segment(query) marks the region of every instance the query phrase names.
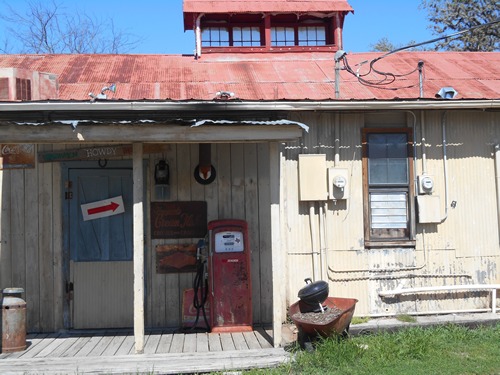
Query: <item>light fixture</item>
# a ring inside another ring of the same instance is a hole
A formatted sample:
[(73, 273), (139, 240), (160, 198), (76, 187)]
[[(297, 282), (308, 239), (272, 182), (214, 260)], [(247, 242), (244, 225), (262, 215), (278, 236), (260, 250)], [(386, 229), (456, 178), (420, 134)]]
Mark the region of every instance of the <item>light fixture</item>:
[(435, 96), (436, 98), (445, 99), (451, 99), (455, 98), (458, 94), (458, 92), (451, 87), (442, 87)]
[(97, 99), (107, 99), (107, 95), (105, 93), (106, 91), (110, 91), (114, 93), (116, 92), (116, 84), (114, 83), (109, 86), (105, 86), (101, 89), (101, 93), (97, 95), (96, 95), (91, 92), (88, 95), (92, 98), (91, 101), (95, 101)]
[(165, 160), (161, 159), (155, 166), (155, 184), (156, 186), (163, 185), (169, 185), (169, 167)]

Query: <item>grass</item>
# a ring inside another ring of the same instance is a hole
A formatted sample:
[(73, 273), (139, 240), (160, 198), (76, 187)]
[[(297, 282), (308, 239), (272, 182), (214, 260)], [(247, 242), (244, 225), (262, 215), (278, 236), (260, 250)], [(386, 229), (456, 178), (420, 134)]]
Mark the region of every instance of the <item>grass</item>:
[(244, 374), (292, 374), (371, 375), (375, 374), (400, 375), (489, 375), (500, 374), (500, 323), (495, 326), (483, 327), (472, 329), (456, 325), (447, 325), (430, 328), (412, 327), (393, 333), (383, 332), (344, 339), (334, 337), (318, 341), (315, 346), (315, 350), (311, 352), (303, 351), (295, 347), (296, 360), (290, 363), (274, 369), (248, 371)]

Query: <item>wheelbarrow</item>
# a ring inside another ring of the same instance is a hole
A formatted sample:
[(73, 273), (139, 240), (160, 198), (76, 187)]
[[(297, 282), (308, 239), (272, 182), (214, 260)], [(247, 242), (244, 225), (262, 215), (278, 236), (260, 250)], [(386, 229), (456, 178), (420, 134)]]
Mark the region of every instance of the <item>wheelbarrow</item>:
[(289, 315), (296, 326), (298, 330), (298, 343), (303, 348), (310, 348), (310, 341), (318, 337), (327, 337), (336, 336), (347, 337), (351, 320), (355, 310), (355, 306), (358, 301), (357, 299), (334, 297), (327, 297), (323, 303), (327, 311), (330, 309), (335, 310), (335, 315), (330, 315), (331, 319), (322, 320), (319, 322), (314, 322), (306, 316), (309, 314), (324, 314), (324, 312), (311, 312), (311, 305), (300, 300), (289, 307)]

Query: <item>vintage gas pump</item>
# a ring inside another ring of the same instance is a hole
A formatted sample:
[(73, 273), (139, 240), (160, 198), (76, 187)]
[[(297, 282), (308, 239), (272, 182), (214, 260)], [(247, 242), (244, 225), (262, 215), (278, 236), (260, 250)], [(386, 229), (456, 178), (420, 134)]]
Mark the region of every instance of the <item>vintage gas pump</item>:
[(208, 223), (210, 251), (209, 256), (209, 297), (212, 332), (237, 332), (252, 331), (252, 299), (250, 263), (251, 263), (247, 223), (242, 220), (216, 220)]

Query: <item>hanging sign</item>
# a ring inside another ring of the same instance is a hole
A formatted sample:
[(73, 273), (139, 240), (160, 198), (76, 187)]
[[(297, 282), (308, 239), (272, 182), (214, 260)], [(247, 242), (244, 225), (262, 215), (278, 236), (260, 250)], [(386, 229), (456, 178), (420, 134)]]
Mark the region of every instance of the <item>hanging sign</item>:
[(35, 148), (34, 144), (0, 144), (0, 169), (12, 169), (31, 168), (35, 168)]
[(111, 198), (104, 200), (94, 202), (81, 205), (82, 212), (84, 221), (96, 219), (120, 214), (125, 212), (124, 207), (122, 196), (116, 196), (118, 197)]
[(203, 201), (184, 201), (180, 202), (151, 202), (151, 237), (155, 239), (200, 238), (205, 237), (207, 230), (207, 202)]

